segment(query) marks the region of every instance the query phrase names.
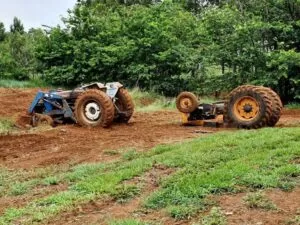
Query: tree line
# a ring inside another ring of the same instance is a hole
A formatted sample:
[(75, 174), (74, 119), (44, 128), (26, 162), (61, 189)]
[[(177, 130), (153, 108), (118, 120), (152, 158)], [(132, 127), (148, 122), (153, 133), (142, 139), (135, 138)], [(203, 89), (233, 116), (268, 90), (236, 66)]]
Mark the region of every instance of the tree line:
[(148, 0), (77, 0), (76, 4), (63, 19), (64, 25), (42, 30), (34, 28), (25, 33), (21, 21), (15, 19), (9, 31), (5, 31), (4, 26), (0, 22), (0, 78), (28, 79), (32, 76), (38, 76), (55, 85), (75, 86), (79, 84), (94, 81), (119, 81), (130, 87), (138, 86), (142, 89), (151, 90), (170, 96), (174, 96), (184, 89), (204, 94), (227, 92), (239, 85), (247, 83), (272, 87), (279, 93), (284, 101), (300, 101), (300, 0), (176, 0), (170, 1)]

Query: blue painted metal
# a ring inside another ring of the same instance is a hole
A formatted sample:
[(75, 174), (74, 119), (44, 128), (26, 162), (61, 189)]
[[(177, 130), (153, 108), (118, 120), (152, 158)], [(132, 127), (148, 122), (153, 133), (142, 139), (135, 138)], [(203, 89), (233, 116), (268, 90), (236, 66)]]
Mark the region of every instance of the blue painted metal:
[[(65, 118), (70, 118), (74, 120), (75, 120), (74, 114), (72, 110), (65, 99), (59, 95), (58, 95), (56, 91), (51, 91), (47, 93), (45, 93), (41, 91), (39, 91), (31, 104), (31, 105), (28, 111), (31, 114), (35, 112), (35, 109), (38, 104), (43, 104), (45, 109), (43, 113), (44, 114), (51, 116), (58, 115), (58, 116), (62, 116)], [(61, 103), (59, 105), (58, 101), (59, 102)]]
[(34, 109), (36, 106), (40, 101), (41, 100), (43, 99), (44, 95), (44, 93), (40, 91), (39, 90), (35, 97), (28, 111), (30, 114), (34, 112)]
[[(60, 121), (64, 118), (70, 118), (76, 122), (76, 119), (72, 109), (65, 98), (60, 95), (58, 90), (52, 90), (46, 93), (39, 90), (27, 111), (31, 114), (37, 112), (42, 113), (50, 116)], [(85, 90), (93, 88), (103, 91), (113, 100), (116, 96), (118, 92), (119, 88), (123, 87), (123, 85), (117, 82), (112, 82), (105, 85), (101, 83), (94, 83), (86, 85), (81, 86), (78, 90)]]

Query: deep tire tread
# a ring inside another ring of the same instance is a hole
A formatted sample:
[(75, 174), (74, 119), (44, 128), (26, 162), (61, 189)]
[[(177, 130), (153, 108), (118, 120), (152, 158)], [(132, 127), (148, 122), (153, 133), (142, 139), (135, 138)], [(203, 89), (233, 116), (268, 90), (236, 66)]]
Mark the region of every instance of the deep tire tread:
[(273, 127), (274, 127), (279, 120), (280, 119), (283, 107), (282, 101), (281, 100), (277, 93), (272, 90), (273, 89), (267, 88), (265, 87), (264, 89), (268, 94), (272, 102), (272, 114), (269, 121), (268, 122), (268, 126)]
[[(225, 100), (224, 111), (224, 122), (228, 123), (229, 124), (235, 124), (240, 128), (255, 129), (263, 127), (268, 126), (271, 120), (272, 112), (272, 100), (268, 93), (265, 89), (264, 87), (255, 86), (251, 85), (243, 85), (233, 90), (229, 95), (226, 101)], [(248, 95), (246, 94), (256, 95), (260, 98), (262, 105), (260, 106), (262, 111), (263, 111), (261, 115), (256, 119), (250, 122), (248, 122), (238, 121), (234, 115), (235, 114), (231, 111), (234, 109), (230, 108), (234, 103), (234, 98), (239, 95)]]
[(115, 96), (119, 99), (116, 101), (120, 101), (119, 105), (120, 103), (122, 107), (122, 109), (120, 110), (127, 112), (127, 115), (119, 115), (119, 118), (118, 116), (117, 121), (124, 122), (128, 122), (132, 116), (134, 112), (134, 104), (132, 98), (129, 93), (125, 88), (120, 88), (118, 91), (117, 96)]

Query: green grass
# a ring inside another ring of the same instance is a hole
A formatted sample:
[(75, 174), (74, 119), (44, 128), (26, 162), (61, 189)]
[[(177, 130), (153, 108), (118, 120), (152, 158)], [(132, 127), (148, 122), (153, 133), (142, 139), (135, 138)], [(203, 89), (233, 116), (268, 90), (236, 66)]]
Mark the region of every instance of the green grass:
[[(173, 98), (169, 97), (169, 98), (165, 97), (153, 92), (142, 91), (136, 88), (131, 90), (130, 89), (130, 94), (132, 97), (134, 101), (135, 106), (135, 110), (139, 112), (150, 112), (168, 109), (176, 109), (176, 99), (174, 96)], [(206, 96), (202, 96), (204, 97), (199, 97), (200, 102), (203, 103), (212, 103), (219, 100)]]
[(7, 88), (27, 88), (44, 87), (49, 87), (49, 86), (45, 81), (38, 79), (31, 79), (27, 81), (21, 81), (5, 79), (3, 80), (4, 79), (0, 80), (0, 87)]
[(167, 98), (153, 92), (142, 91), (137, 88), (136, 88), (129, 91), (134, 101), (135, 106), (135, 110), (139, 112), (148, 112), (161, 110), (166, 109), (174, 109), (175, 107), (175, 98)]
[(300, 109), (300, 103), (290, 103), (286, 105), (285, 104), (285, 108), (290, 109)]
[(296, 215), (295, 217), (291, 219), (286, 222), (286, 225), (300, 225), (300, 215)]
[[(224, 132), (173, 145), (158, 146), (150, 151), (141, 153), (134, 153), (134, 157), (122, 158), (116, 162), (79, 165), (67, 170), (57, 171), (47, 177), (42, 176), (37, 183), (55, 184), (66, 183), (69, 189), (41, 198), (34, 199), (22, 208), (8, 208), (0, 218), (0, 224), (12, 224), (16, 221), (21, 221), (25, 224), (30, 224), (34, 222), (44, 222), (64, 211), (68, 211), (83, 203), (109, 196), (124, 200), (136, 197), (139, 193), (139, 188), (134, 186), (125, 187), (124, 182), (138, 176), (142, 177), (156, 165), (163, 165), (163, 167), (175, 168), (177, 172), (161, 180), (159, 189), (149, 195), (143, 203), (144, 207), (154, 210), (164, 209), (169, 215), (177, 219), (190, 218), (200, 211), (212, 206), (207, 197), (212, 194), (223, 194), (237, 192), (247, 189), (252, 190), (271, 188), (280, 188), (284, 190), (290, 190), (299, 184), (300, 166), (292, 160), (300, 156), (300, 128), (266, 128), (266, 129), (232, 132)], [(38, 179), (32, 175), (32, 179), (24, 179), (21, 183)], [(8, 183), (4, 176), (4, 185)]]
[(131, 199), (139, 195), (141, 191), (142, 190), (138, 187), (134, 185), (125, 185), (123, 184), (119, 186), (115, 189), (115, 191), (111, 193), (111, 195), (114, 199), (116, 201), (119, 203), (125, 203), (129, 201)]
[(41, 186), (47, 186), (54, 185), (58, 184), (58, 179), (55, 175), (58, 173), (62, 174), (68, 170), (69, 166), (48, 166), (50, 167), (41, 168), (33, 170), (10, 170), (0, 167), (0, 197), (6, 196), (17, 195), (22, 195), (26, 194), (36, 187), (40, 185)]
[[(220, 208), (216, 207), (213, 207), (208, 215), (204, 217), (203, 218), (199, 224), (204, 225), (226, 225), (227, 223), (226, 217), (225, 216), (222, 212)], [(196, 223), (195, 225), (197, 225)]]
[(12, 131), (14, 128), (13, 122), (9, 119), (4, 118), (0, 118), (0, 135), (2, 134), (6, 134)]
[(247, 207), (251, 208), (255, 208), (267, 210), (276, 210), (277, 208), (275, 204), (270, 201), (267, 197), (262, 191), (257, 191), (259, 192), (252, 193), (248, 193), (243, 199), (243, 200)]

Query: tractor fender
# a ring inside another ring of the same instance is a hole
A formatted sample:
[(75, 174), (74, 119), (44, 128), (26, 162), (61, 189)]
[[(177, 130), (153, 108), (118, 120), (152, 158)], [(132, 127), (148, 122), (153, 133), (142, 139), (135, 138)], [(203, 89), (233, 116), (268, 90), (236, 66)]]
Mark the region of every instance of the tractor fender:
[(123, 86), (121, 83), (117, 82), (108, 82), (110, 83), (106, 83), (106, 93), (111, 99), (115, 98), (115, 97), (117, 94), (120, 88), (124, 87)]
[(93, 82), (95, 83), (86, 84), (81, 86), (80, 88), (85, 90), (88, 89), (97, 89), (101, 90), (106, 91), (106, 87), (107, 88), (103, 83), (97, 82)]

